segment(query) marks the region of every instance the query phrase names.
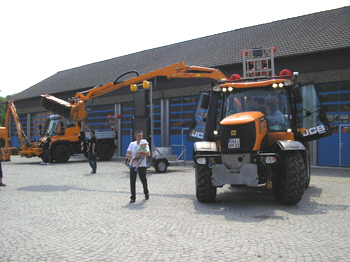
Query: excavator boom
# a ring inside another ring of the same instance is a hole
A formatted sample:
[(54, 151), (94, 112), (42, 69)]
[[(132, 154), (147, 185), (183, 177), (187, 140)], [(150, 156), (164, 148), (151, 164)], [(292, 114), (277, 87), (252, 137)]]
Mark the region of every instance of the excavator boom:
[(211, 68), (185, 65), (184, 61), (164, 67), (129, 79), (122, 82), (118, 82), (119, 77), (113, 82), (98, 86), (83, 92), (78, 92), (72, 101), (67, 102), (50, 95), (42, 95), (42, 106), (47, 109), (61, 115), (62, 116), (71, 118), (77, 121), (83, 121), (87, 116), (87, 112), (85, 108), (85, 101), (89, 100), (126, 86), (137, 84), (150, 79), (161, 76), (166, 77), (169, 79), (174, 78), (207, 78), (222, 82), (227, 80), (227, 76), (223, 74), (220, 70)]
[[(12, 114), (13, 119), (17, 129), (17, 132), (19, 140), (22, 144), (27, 140), (27, 138), (23, 131), (19, 118), (17, 114), (16, 107), (15, 109), (14, 101), (8, 101), (8, 106), (6, 115), (5, 126), (7, 126), (8, 128), (9, 124), (10, 114)], [(4, 145), (7, 146), (7, 144)]]

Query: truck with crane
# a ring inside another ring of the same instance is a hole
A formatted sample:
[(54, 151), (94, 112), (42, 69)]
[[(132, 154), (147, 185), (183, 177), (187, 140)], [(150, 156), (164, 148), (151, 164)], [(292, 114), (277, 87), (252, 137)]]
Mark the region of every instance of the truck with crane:
[[(187, 140), (194, 143), (193, 156), (195, 170), (196, 192), (197, 199), (202, 202), (208, 202), (215, 201), (218, 189), (226, 184), (252, 186), (264, 185), (272, 191), (278, 203), (290, 205), (299, 203), (310, 182), (310, 154), (307, 142), (331, 135), (331, 130), (313, 83), (302, 84), (298, 82), (298, 74), (285, 69), (275, 75), (274, 56), (277, 50), (273, 47), (248, 49), (241, 52), (243, 59), (243, 77), (237, 74), (228, 77), (218, 69), (186, 65), (181, 62), (123, 81), (119, 81), (119, 77), (113, 82), (98, 86), (81, 93), (77, 93), (75, 97), (66, 101), (45, 94), (42, 99), (42, 104), (45, 108), (78, 121), (82, 121), (86, 118), (88, 113), (85, 108), (85, 102), (95, 97), (129, 85), (131, 91), (138, 91), (138, 83), (142, 83), (143, 88), (149, 88), (149, 79), (163, 75), (169, 79), (176, 78), (207, 78), (213, 80), (211, 89), (200, 93), (187, 138)], [(136, 72), (132, 70), (122, 75)]]
[[(46, 139), (45, 135), (48, 133), (52, 140), (51, 155), (51, 159), (56, 163), (64, 163), (68, 161), (72, 155), (79, 154), (83, 154), (86, 156), (86, 151), (90, 138), (89, 132), (84, 131), (87, 129), (83, 122), (73, 120), (69, 118), (65, 118), (58, 115), (51, 115), (47, 117), (44, 126), (39, 125), (39, 131), (41, 138), (35, 142), (29, 140), (23, 131), (14, 103), (14, 101), (8, 101), (5, 123), (5, 127), (0, 128), (0, 138), (4, 140), (4, 148), (6, 160), (10, 160), (10, 156), (16, 151), (14, 147), (10, 147), (9, 138), (9, 133), (10, 119), (11, 115), (16, 126), (17, 132), (21, 146), (18, 153), (23, 157), (29, 158), (34, 157), (43, 157), (43, 144)], [(112, 158), (116, 148), (115, 140), (117, 139), (117, 134), (115, 129), (110, 131), (97, 131), (96, 136), (98, 139), (98, 158), (101, 160), (107, 161)]]

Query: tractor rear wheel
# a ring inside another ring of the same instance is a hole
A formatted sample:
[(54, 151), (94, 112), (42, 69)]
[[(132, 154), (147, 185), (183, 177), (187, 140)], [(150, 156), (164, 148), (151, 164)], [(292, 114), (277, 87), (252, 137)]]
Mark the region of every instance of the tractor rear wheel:
[(273, 193), (277, 202), (281, 204), (289, 205), (293, 205), (298, 203), (301, 199), (303, 195), (305, 189), (306, 175), (306, 169), (304, 161), (302, 155), (297, 151), (291, 151), (283, 153), (280, 165), (278, 170), (273, 173)]
[(112, 159), (114, 152), (113, 148), (110, 144), (106, 143), (105, 143), (100, 146), (99, 145), (98, 152), (98, 156), (99, 160), (104, 161), (108, 161)]
[(196, 165), (195, 169), (196, 185), (196, 195), (197, 199), (201, 202), (211, 202), (215, 201), (217, 192), (217, 188), (212, 185), (211, 176), (211, 169), (205, 166), (201, 165)]

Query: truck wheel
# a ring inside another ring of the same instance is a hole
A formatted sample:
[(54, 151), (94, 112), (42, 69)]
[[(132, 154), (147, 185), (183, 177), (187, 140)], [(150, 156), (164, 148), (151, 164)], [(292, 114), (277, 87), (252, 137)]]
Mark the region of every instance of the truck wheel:
[(167, 168), (168, 168), (168, 164), (166, 160), (164, 159), (157, 159), (154, 164), (154, 167), (157, 173), (162, 173), (166, 172)]
[(293, 205), (298, 203), (301, 199), (303, 195), (305, 189), (306, 175), (306, 169), (305, 164), (300, 152), (296, 151), (283, 152), (279, 170), (273, 174), (273, 193), (277, 202), (281, 204), (289, 205)]
[(70, 152), (69, 148), (65, 145), (59, 145), (55, 147), (53, 153), (52, 152), (53, 161), (54, 159), (56, 163), (63, 163), (68, 162), (68, 161), (70, 157)]
[(211, 202), (215, 201), (217, 192), (217, 188), (212, 185), (211, 176), (211, 171), (208, 167), (200, 165), (196, 165), (195, 169), (196, 185), (196, 195), (197, 199), (201, 202)]
[(98, 152), (99, 150), (98, 154), (99, 160), (104, 161), (108, 161), (112, 159), (114, 152), (114, 151), (111, 145), (106, 143), (100, 146)]

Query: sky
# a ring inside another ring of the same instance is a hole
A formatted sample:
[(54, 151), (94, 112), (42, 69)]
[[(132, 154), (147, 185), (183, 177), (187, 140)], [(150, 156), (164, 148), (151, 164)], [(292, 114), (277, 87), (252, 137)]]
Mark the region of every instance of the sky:
[(215, 34), (317, 12), (329, 10), (350, 5), (350, 0), (317, 1), (313, 0), (275, 1), (260, 1), (252, 0), (248, 1), (218, 0), (214, 1), (180, 0), (175, 1), (143, 0), (124, 1), (120, 0), (55, 0), (15, 0), (0, 2), (0, 55), (1, 97), (18, 93), (36, 84), (60, 71), (133, 53)]

